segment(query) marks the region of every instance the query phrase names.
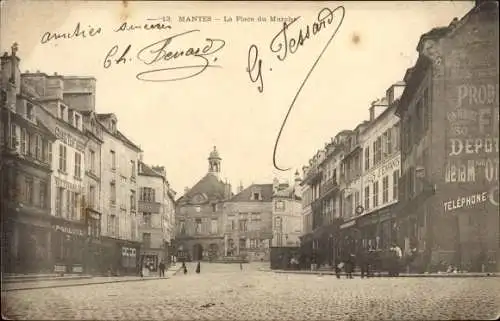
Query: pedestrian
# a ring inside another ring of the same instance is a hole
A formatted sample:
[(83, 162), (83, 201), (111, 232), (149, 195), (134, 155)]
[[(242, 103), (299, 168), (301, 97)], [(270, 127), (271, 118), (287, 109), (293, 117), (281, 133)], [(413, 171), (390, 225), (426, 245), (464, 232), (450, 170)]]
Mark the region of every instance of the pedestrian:
[(352, 273), (354, 269), (354, 256), (353, 254), (349, 254), (345, 263), (346, 277), (346, 278), (351, 279), (353, 278)]
[(163, 261), (161, 261), (159, 265), (159, 269), (160, 277), (164, 277), (165, 275), (165, 265)]
[(184, 274), (187, 274), (187, 268), (185, 263), (183, 260), (182, 265), (182, 267)]
[(365, 249), (361, 248), (358, 253), (357, 258), (358, 263), (361, 271), (361, 278), (364, 278), (366, 275), (367, 279), (369, 276), (368, 263), (367, 254), (365, 253)]
[(142, 269), (142, 264), (140, 263), (137, 264), (138, 273), (142, 279), (143, 276), (144, 278), (144, 275)]
[(242, 272), (243, 268), (242, 263), (240, 261), (240, 269)]
[(196, 273), (199, 274), (200, 272), (201, 266), (200, 261), (198, 261), (196, 269)]
[(338, 260), (335, 260), (335, 274), (338, 280), (339, 278), (340, 280), (340, 275), (341, 271), (344, 266), (344, 263), (342, 262), (338, 262)]

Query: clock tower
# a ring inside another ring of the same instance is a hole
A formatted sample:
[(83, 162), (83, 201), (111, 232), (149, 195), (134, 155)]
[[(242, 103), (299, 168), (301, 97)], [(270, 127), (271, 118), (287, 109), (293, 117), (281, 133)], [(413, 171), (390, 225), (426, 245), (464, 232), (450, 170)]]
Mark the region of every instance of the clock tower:
[(210, 154), (208, 159), (209, 163), (209, 173), (214, 175), (215, 176), (220, 179), (221, 167), (221, 160), (222, 160), (216, 148), (216, 146), (215, 145), (213, 150)]

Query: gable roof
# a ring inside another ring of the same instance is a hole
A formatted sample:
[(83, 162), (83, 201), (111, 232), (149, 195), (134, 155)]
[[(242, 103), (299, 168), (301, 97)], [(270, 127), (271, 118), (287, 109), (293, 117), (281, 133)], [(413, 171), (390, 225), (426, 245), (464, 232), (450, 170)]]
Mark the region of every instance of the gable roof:
[(228, 202), (242, 202), (255, 201), (251, 199), (253, 191), (260, 191), (262, 199), (257, 201), (262, 202), (271, 202), (273, 193), (273, 184), (253, 184), (251, 185), (232, 197)]
[(155, 171), (149, 166), (142, 162), (139, 162), (140, 166), (139, 169), (140, 167), (139, 175), (150, 176), (163, 178), (163, 176), (159, 173)]

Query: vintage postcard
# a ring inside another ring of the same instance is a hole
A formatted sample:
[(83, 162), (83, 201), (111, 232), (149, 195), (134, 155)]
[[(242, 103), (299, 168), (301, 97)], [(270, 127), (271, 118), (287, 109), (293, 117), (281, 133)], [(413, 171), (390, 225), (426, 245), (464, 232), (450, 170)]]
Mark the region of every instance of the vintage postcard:
[(0, 2), (0, 176), (2, 317), (13, 320), (220, 320), (472, 320), (497, 319), (500, 315), (499, 128), (499, 10), (497, 1), (95, 1), (4, 0)]

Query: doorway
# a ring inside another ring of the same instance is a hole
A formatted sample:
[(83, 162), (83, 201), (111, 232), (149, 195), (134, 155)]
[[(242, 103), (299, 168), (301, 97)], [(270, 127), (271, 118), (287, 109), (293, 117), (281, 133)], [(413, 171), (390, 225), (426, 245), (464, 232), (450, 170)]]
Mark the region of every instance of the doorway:
[(203, 248), (201, 244), (195, 244), (193, 247), (193, 260), (196, 261), (201, 261), (203, 258)]

